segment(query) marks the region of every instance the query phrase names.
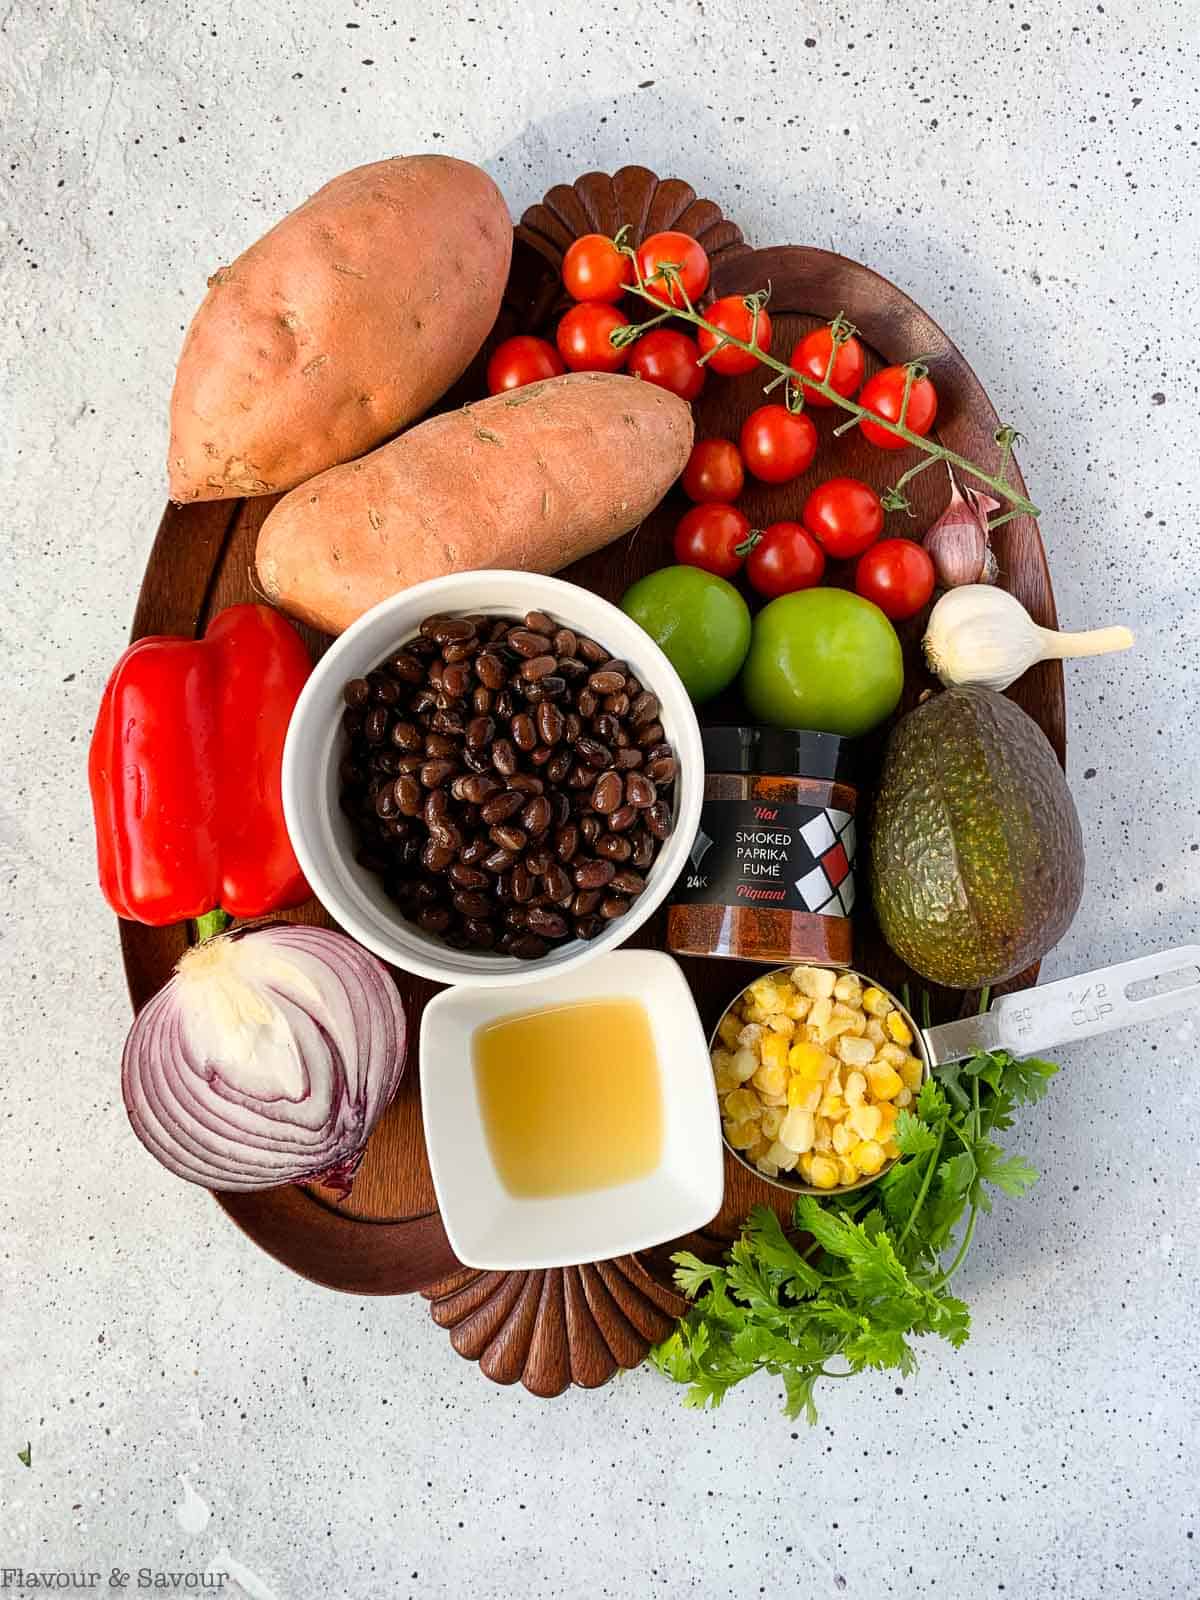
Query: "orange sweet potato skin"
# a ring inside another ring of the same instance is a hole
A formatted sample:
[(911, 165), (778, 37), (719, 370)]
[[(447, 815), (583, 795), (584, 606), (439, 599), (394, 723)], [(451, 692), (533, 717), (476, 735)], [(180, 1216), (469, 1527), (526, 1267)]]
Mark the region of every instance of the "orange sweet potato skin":
[(686, 463), (694, 437), (690, 406), (670, 392), (628, 376), (588, 372), (557, 377), (431, 418), (360, 460), (334, 468), (289, 494), (270, 512), (258, 536), (257, 574), (267, 596), (293, 615), (329, 633), (339, 633), (372, 605), (407, 586), (447, 573), (489, 567), (554, 572), (632, 529), (654, 508)]
[(172, 499), (191, 501), (279, 492), (372, 448), (424, 412), (465, 370), (495, 322), (509, 267), (513, 232), (504, 199), (488, 175), (470, 163), (439, 155), (399, 157), (353, 169), (330, 182), (216, 275), (185, 336), (171, 401), (168, 479)]

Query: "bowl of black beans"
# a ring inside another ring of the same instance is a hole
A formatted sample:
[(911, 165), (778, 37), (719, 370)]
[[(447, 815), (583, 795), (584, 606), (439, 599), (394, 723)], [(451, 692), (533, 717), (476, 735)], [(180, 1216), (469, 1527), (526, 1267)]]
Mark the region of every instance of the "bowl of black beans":
[(446, 983), (516, 984), (575, 967), (628, 938), (660, 905), (684, 867), (698, 826), (703, 786), (703, 758), (696, 716), (682, 683), (664, 654), (634, 621), (604, 599), (561, 580), (523, 572), (481, 571), (432, 580), (387, 599), (358, 620), (319, 661), (292, 715), (283, 762), (284, 809), (292, 843), (314, 893), (340, 926), (392, 965)]

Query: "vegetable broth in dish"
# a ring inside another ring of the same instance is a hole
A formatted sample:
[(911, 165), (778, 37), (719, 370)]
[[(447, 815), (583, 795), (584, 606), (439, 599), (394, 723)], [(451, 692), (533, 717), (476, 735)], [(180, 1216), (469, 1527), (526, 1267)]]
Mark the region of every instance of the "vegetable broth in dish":
[(504, 1018), (477, 1028), (473, 1037), (475, 1079), (489, 1148), (500, 1180), (513, 1196), (532, 1198), (600, 1190), (633, 1182), (650, 1174), (660, 1162), (663, 1138), (663, 1109), (657, 1057), (649, 1017), (640, 1002), (623, 999), (599, 999), (552, 1006)]

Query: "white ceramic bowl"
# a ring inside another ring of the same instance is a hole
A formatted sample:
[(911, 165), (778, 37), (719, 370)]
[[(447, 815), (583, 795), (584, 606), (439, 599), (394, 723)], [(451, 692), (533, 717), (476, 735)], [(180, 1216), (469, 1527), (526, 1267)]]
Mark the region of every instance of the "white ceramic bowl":
[[(288, 833), (301, 866), (316, 897), (339, 926), (389, 964), (439, 982), (492, 986), (533, 984), (572, 970), (625, 941), (659, 906), (684, 867), (698, 827), (703, 793), (704, 765), (698, 722), (685, 688), (668, 659), (641, 627), (615, 606), (580, 587), (552, 577), (516, 571), (482, 570), (427, 581), (380, 602), (340, 636), (316, 665), (298, 701), (289, 726), (282, 763), (283, 804)], [(357, 865), (351, 828), (338, 803), (338, 764), (344, 747), (342, 691), (346, 680), (364, 675), (417, 633), (420, 623), (431, 614), (472, 612), (519, 616), (535, 609), (596, 640), (633, 667), (639, 679), (660, 698), (663, 729), (678, 757), (674, 829), (650, 869), (646, 888), (627, 912), (591, 941), (570, 940), (533, 962), (487, 952), (455, 949), (403, 919), (376, 875)]]
[[(539, 991), (455, 988), (436, 996), (424, 1009), (419, 1042), (423, 1126), (438, 1206), (453, 1252), (464, 1265), (490, 1270), (519, 1270), (587, 1263), (651, 1247), (703, 1227), (720, 1209), (725, 1187), (718, 1105), (705, 1035), (688, 985), (678, 964), (665, 953), (639, 949), (610, 953), (581, 971), (549, 981)], [(658, 1167), (642, 1179), (600, 1190), (538, 1198), (515, 1197), (507, 1191), (495, 1170), (482, 1120), (471, 1043), (478, 1026), (544, 1006), (611, 997), (640, 1000), (647, 1013), (655, 1043), (663, 1108), (663, 1147)]]

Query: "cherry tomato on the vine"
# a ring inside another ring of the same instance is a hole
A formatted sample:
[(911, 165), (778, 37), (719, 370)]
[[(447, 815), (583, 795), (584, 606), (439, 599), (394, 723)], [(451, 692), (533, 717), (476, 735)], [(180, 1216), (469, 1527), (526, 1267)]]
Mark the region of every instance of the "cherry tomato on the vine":
[(746, 575), (749, 582), (759, 594), (771, 598), (816, 586), (822, 578), (825, 567), (825, 556), (820, 546), (801, 523), (781, 520), (766, 527), (746, 560)]
[(627, 349), (612, 346), (610, 335), (618, 327), (628, 325), (628, 318), (611, 305), (600, 302), (583, 302), (569, 309), (559, 322), (556, 332), (557, 349), (567, 367), (574, 371), (591, 370), (615, 372), (625, 365)]
[[(859, 404), (890, 421), (899, 421), (907, 376), (905, 366), (892, 366), (883, 369), (868, 380), (858, 397)], [(913, 433), (923, 437), (928, 432), (937, 414), (937, 395), (933, 383), (925, 376), (915, 378), (910, 391), (905, 426)], [(908, 448), (907, 441), (881, 424), (865, 419), (859, 425), (862, 435), (879, 448), (897, 450)]]
[(695, 506), (681, 518), (674, 535), (675, 560), (681, 564), (698, 567), (725, 578), (734, 577), (741, 567), (745, 554), (743, 547), (752, 535), (751, 524), (743, 513), (730, 505), (713, 503)]
[[(791, 353), (789, 365), (806, 375), (821, 380), (825, 377), (834, 340), (831, 325), (813, 330), (798, 342)], [(829, 378), (830, 386), (840, 395), (851, 398), (863, 382), (864, 368), (864, 354), (862, 344), (852, 335), (838, 346)], [(804, 385), (805, 400), (808, 405), (820, 408), (832, 407), (835, 403), (811, 387)]]
[(753, 411), (743, 425), (739, 441), (741, 454), (746, 468), (761, 481), (774, 484), (788, 482), (805, 471), (815, 456), (817, 445), (816, 429), (810, 419), (802, 413), (793, 413), (783, 404), (767, 404)]
[(496, 347), (487, 364), (487, 385), (489, 394), (495, 394), (548, 378), (563, 374), (566, 369), (555, 347), (545, 340), (531, 336), (519, 335), (506, 340)]
[[(762, 351), (769, 352), (771, 344), (771, 323), (768, 313), (759, 306), (752, 310), (745, 297), (733, 295), (716, 299), (704, 312), (705, 318), (723, 332), (748, 343), (754, 341)], [(758, 365), (757, 358), (733, 345), (721, 345), (719, 337), (705, 328), (700, 328), (697, 335), (701, 352), (714, 351), (705, 364), (722, 375), (738, 375), (750, 372)]]
[(702, 246), (691, 236), (675, 231), (654, 233), (637, 250), (638, 267), (649, 292), (662, 303), (682, 307), (685, 303), (678, 284), (656, 277), (663, 264), (674, 265), (688, 298), (694, 306), (708, 285), (710, 266), (708, 258)]
[(618, 250), (612, 239), (600, 233), (590, 233), (577, 238), (568, 249), (563, 259), (562, 276), (567, 291), (576, 301), (617, 302), (633, 279), (633, 264), (630, 257)]
[(704, 388), (705, 370), (699, 363), (699, 352), (696, 342), (685, 334), (671, 329), (657, 328), (643, 335), (629, 348), (627, 369), (632, 375), (664, 388), (689, 402), (696, 399)]
[(859, 555), (879, 537), (884, 525), (884, 511), (878, 494), (867, 484), (849, 477), (835, 477), (820, 484), (809, 494), (802, 511), (803, 524), (832, 558), (848, 559)]
[(698, 503), (734, 502), (741, 493), (744, 483), (744, 469), (737, 447), (730, 439), (708, 438), (699, 441), (694, 445), (681, 479), (682, 488), (690, 499)]
[(889, 538), (874, 545), (861, 556), (855, 570), (855, 587), (858, 594), (874, 603), (893, 621), (905, 620), (915, 615), (930, 601), (935, 584), (935, 568), (929, 555), (922, 546), (907, 538)]

